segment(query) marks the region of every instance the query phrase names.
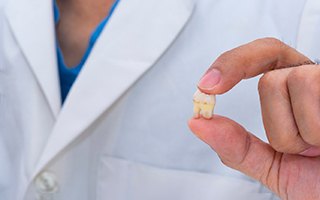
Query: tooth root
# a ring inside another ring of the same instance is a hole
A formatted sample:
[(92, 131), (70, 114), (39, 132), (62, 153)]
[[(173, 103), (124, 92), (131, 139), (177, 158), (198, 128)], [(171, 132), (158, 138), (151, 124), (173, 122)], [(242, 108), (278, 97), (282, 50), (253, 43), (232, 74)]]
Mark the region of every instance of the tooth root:
[(213, 115), (213, 112), (215, 104), (215, 95), (211, 95), (205, 94), (198, 90), (197, 90), (194, 95), (193, 97), (194, 105), (194, 118), (197, 118), (202, 117), (206, 119), (211, 119)]
[(200, 113), (194, 113), (193, 118), (198, 119), (200, 118)]
[(203, 118), (207, 119), (211, 119), (213, 114), (211, 114), (213, 113), (209, 111), (205, 111), (202, 115)]

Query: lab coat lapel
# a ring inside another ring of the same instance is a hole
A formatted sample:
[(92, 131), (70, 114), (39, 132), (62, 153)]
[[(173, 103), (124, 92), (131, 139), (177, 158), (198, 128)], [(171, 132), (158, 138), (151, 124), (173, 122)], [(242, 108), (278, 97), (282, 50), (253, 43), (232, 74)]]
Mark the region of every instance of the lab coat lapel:
[(56, 61), (55, 38), (52, 1), (48, 0), (32, 0), (28, 1), (11, 1), (6, 9), (6, 15), (16, 40), (34, 73), (37, 80), (51, 109), (54, 116), (58, 115), (60, 108), (60, 96)]
[(54, 129), (37, 167), (36, 174), (52, 159), (62, 150), (88, 128), (102, 113), (106, 112), (109, 107), (156, 62), (174, 40), (188, 20), (193, 10), (193, 0), (152, 0), (148, 1), (136, 0), (122, 0), (119, 4), (116, 10), (100, 36), (90, 55), (89, 59), (82, 70), (67, 98)]

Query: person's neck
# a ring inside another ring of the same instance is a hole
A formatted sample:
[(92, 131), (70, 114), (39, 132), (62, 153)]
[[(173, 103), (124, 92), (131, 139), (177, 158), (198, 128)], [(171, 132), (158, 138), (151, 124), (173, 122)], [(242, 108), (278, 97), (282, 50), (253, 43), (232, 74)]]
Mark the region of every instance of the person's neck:
[(79, 64), (87, 48), (89, 41), (91, 35), (93, 31), (102, 20), (107, 16), (110, 9), (114, 1), (115, 0), (57, 0), (57, 4), (60, 12), (60, 18), (58, 23), (56, 27), (57, 36), (59, 44), (64, 56), (64, 60), (67, 66), (74, 66)]
[(57, 2), (58, 6), (62, 13), (64, 8), (67, 12), (68, 13), (73, 14), (78, 16), (79, 17), (91, 18), (91, 19), (95, 18), (98, 20), (105, 17), (107, 14), (110, 8), (115, 0), (57, 0)]

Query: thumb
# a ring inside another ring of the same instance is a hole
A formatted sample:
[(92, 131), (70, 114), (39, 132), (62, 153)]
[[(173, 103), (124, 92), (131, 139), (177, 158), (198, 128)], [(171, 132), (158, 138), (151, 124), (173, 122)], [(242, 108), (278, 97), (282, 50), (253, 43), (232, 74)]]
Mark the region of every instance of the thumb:
[(235, 122), (227, 118), (219, 116), (214, 116), (211, 120), (199, 119), (191, 119), (189, 122), (190, 129), (202, 140), (212, 147), (220, 157), (223, 163), (230, 167), (240, 171), (253, 178), (261, 182), (275, 192), (279, 194), (277, 185), (278, 179), (278, 170), (280, 166), (281, 154), (275, 151), (268, 145), (248, 132), (241, 126)]

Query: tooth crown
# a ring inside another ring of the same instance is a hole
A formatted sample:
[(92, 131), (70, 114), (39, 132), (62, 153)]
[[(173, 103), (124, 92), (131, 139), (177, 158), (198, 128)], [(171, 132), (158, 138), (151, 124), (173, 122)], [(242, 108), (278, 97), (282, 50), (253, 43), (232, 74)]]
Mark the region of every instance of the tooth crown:
[(207, 119), (211, 119), (213, 114), (215, 103), (215, 95), (210, 95), (203, 93), (199, 90), (197, 90), (194, 95), (193, 97), (194, 107), (194, 118), (200, 118), (201, 116)]

